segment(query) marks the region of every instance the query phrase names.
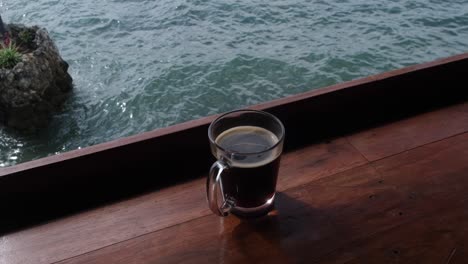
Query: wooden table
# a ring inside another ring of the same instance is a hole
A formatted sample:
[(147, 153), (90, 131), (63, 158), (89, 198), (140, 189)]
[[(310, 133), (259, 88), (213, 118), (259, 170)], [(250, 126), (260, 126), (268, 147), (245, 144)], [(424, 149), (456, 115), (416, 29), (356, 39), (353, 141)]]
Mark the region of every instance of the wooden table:
[(286, 153), (283, 158), (280, 171), (276, 209), (268, 217), (247, 221), (231, 216), (221, 219), (209, 212), (205, 197), (205, 179), (198, 179), (73, 215), (4, 235), (0, 239), (0, 263), (257, 263), (468, 263), (468, 102), (436, 110), (328, 141), (306, 146)]

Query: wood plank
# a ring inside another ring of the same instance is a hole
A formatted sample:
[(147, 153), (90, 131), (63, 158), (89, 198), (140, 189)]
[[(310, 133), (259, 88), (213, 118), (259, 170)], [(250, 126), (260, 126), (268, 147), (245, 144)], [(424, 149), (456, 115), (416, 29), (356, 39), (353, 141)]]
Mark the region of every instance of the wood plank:
[[(443, 194), (449, 196), (468, 197), (468, 193), (466, 184), (468, 180), (468, 132), (460, 135), (427, 145), (408, 152), (372, 163), (385, 180), (386, 184), (392, 185), (412, 194), (414, 198), (428, 198), (438, 194)], [(418, 189), (411, 188), (418, 185)]]
[[(333, 254), (327, 255), (319, 263), (361, 263), (365, 262), (376, 263), (448, 263), (465, 263), (468, 249), (468, 195), (466, 191), (468, 187), (468, 133), (432, 144), (389, 158), (373, 163), (374, 166), (384, 179), (385, 185), (389, 185), (407, 194), (410, 199), (423, 201), (439, 209), (433, 213), (420, 219), (405, 224), (383, 233), (362, 240), (351, 243)], [(401, 212), (406, 215), (410, 208), (401, 208)]]
[(343, 138), (339, 138), (325, 143), (315, 144), (289, 153), (282, 158), (278, 183), (278, 190), (281, 191), (331, 175), (368, 163), (366, 159), (357, 151)]
[(468, 104), (465, 103), (423, 114), (397, 122), (371, 129), (349, 136), (348, 139), (368, 160), (373, 161), (403, 152), (413, 148), (437, 141), (442, 139), (468, 131)]
[[(210, 215), (117, 244), (67, 260), (61, 263), (178, 263), (182, 262), (201, 263), (224, 262), (230, 263), (253, 262), (272, 263), (320, 261), (334, 257), (339, 261), (357, 261), (366, 258), (387, 260), (410, 261), (415, 259), (438, 260), (448, 258), (455, 246), (465, 240), (467, 236), (454, 237), (457, 226), (466, 225), (461, 217), (444, 218), (443, 212), (451, 212), (459, 208), (467, 209), (468, 194), (461, 191), (468, 189), (467, 167), (468, 133), (438, 142), (371, 164), (314, 181), (308, 184), (287, 190), (278, 196), (277, 211), (265, 218), (251, 221), (243, 221), (231, 216), (225, 219)], [(446, 223), (456, 223), (451, 234), (444, 233)], [(362, 250), (352, 251), (360, 245), (368, 246)], [(455, 184), (455, 180), (460, 187), (460, 191), (454, 192)], [(430, 250), (441, 249), (437, 253)], [(396, 248), (389, 245), (401, 245)], [(443, 185), (442, 179), (448, 183)]]
[(468, 200), (458, 200), (444, 208), (440, 208), (435, 214), (428, 215), (378, 234), (350, 243), (336, 251), (323, 257), (318, 263), (466, 263), (468, 239)]
[[(0, 263), (49, 263), (65, 259), (152, 232), (182, 223), (202, 216), (211, 215), (206, 204), (205, 191), (205, 179), (199, 179), (151, 193), (146, 195), (79, 214), (36, 227), (0, 237)], [(282, 160), (278, 185), (278, 190), (284, 190), (358, 166), (366, 162), (364, 158), (342, 137), (327, 143), (312, 145), (291, 153), (286, 153)]]
[(441, 226), (440, 220), (436, 217), (430, 215), (406, 223), (385, 231), (366, 238), (354, 241), (318, 260), (317, 263), (345, 263), (349, 264), (368, 263), (445, 263), (456, 246), (456, 243), (450, 233), (450, 227), (446, 226)]
[(93, 210), (33, 228), (6, 235), (0, 238), (0, 263), (50, 263), (134, 237), (159, 229), (174, 225), (209, 213), (205, 200), (204, 187), (204, 181), (200, 179), (136, 198)]
[[(329, 188), (325, 191), (320, 188), (308, 188), (292, 194), (297, 196), (291, 196), (289, 192), (278, 196), (278, 214), (253, 222), (242, 222), (237, 218), (230, 216), (224, 219), (211, 215), (174, 227), (127, 241), (72, 259), (62, 262), (66, 263), (186, 263), (257, 263), (275, 263), (293, 261), (306, 256), (312, 257), (316, 254), (319, 255), (330, 250), (336, 242), (336, 237), (341, 236), (342, 230), (333, 226), (327, 214), (331, 210), (339, 210), (340, 206), (344, 201), (336, 197), (347, 188)], [(302, 192), (313, 193), (315, 198), (314, 207), (297, 198), (304, 197)], [(369, 191), (362, 190), (355, 193), (355, 198), (359, 197), (368, 199)]]
[[(360, 213), (365, 219), (373, 215), (375, 219), (370, 224), (375, 231), (383, 230), (408, 220), (388, 213), (396, 206), (395, 202), (400, 201), (401, 195), (389, 189), (377, 193), (380, 199), (371, 199), (367, 197), (375, 194), (374, 190), (366, 188), (362, 189), (339, 187), (321, 188), (315, 187), (302, 189), (279, 196), (278, 207), (278, 215), (255, 222), (242, 222), (235, 218), (220, 219), (210, 215), (173, 228), (167, 229), (125, 242), (63, 262), (68, 263), (176, 263), (184, 262), (207, 263), (228, 262), (226, 263), (259, 262), (264, 263), (269, 262), (278, 263), (286, 261), (297, 261), (303, 259), (314, 259), (362, 236), (361, 220), (349, 222), (337, 219), (349, 219), (350, 214)], [(357, 206), (345, 206), (348, 201), (358, 204)], [(366, 208), (370, 203), (376, 203), (370, 210)], [(304, 201), (304, 193), (312, 194)], [(309, 204), (312, 199), (313, 205)]]
[(443, 230), (448, 233), (454, 238), (455, 244), (450, 254), (447, 258), (445, 263), (454, 264), (462, 264), (467, 262), (468, 256), (468, 225), (465, 223), (468, 223), (468, 202), (459, 207), (452, 210), (448, 213), (440, 216), (441, 220), (440, 221), (441, 225), (447, 227)]

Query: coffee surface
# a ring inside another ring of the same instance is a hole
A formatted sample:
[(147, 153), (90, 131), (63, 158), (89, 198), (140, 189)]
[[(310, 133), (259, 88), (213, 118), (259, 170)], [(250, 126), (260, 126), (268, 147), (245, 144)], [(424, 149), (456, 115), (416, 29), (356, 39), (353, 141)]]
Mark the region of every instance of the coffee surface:
[(228, 152), (237, 153), (231, 157), (230, 166), (223, 177), (224, 190), (226, 195), (232, 197), (236, 201), (236, 205), (245, 208), (251, 208), (261, 206), (274, 196), (280, 160), (277, 150), (262, 152), (270, 149), (278, 143), (278, 137), (271, 132), (263, 128), (254, 126), (238, 126), (225, 131), (216, 138), (216, 143)]
[(268, 149), (275, 145), (279, 141), (275, 134), (263, 128), (255, 126), (239, 126), (227, 130), (222, 133), (217, 137), (216, 142), (219, 145), (223, 148), (231, 152), (246, 153), (251, 153), (260, 152)]

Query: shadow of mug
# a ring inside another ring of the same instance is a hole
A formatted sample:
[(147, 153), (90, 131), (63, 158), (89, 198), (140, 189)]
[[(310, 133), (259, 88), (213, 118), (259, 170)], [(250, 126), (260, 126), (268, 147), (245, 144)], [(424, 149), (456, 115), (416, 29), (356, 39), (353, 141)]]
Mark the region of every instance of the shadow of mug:
[(326, 215), (322, 210), (318, 210), (305, 203), (283, 193), (277, 193), (277, 199), (274, 209), (267, 215), (259, 218), (237, 219), (225, 219), (228, 221), (237, 221), (238, 223), (233, 229), (231, 233), (225, 234), (222, 240), (223, 254), (220, 260), (226, 263), (236, 263), (243, 262), (254, 263), (275, 262), (273, 263), (307, 262), (307, 256), (313, 258), (315, 250), (323, 250), (322, 242), (328, 237), (335, 232), (330, 224)]

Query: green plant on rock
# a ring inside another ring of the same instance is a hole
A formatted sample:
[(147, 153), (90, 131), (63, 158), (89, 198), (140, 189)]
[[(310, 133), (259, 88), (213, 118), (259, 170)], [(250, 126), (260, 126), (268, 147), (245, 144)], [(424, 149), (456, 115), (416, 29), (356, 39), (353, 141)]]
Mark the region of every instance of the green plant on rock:
[(10, 45), (1, 49), (0, 50), (0, 68), (5, 68), (10, 69), (14, 67), (15, 65), (21, 61), (21, 55), (19, 51), (17, 50), (16, 46), (10, 43)]
[(33, 34), (28, 30), (22, 30), (24, 31), (19, 32), (18, 36), (20, 41), (23, 43), (29, 43), (33, 41)]

